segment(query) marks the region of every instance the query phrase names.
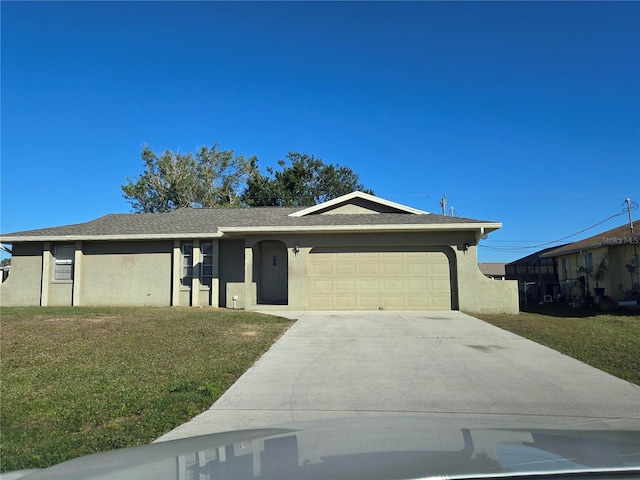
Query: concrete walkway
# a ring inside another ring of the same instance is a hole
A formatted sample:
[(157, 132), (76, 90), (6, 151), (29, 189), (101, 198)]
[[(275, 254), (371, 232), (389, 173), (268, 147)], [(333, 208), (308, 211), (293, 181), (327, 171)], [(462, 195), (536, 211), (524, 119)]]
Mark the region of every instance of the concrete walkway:
[(462, 313), (448, 312), (305, 312), (288, 332), (207, 411), (161, 437), (161, 441), (219, 432), (316, 419), (373, 416), (412, 416), (463, 419), (512, 420), (521, 423), (542, 423), (556, 425), (589, 425), (640, 430), (640, 387), (617, 378), (557, 352)]

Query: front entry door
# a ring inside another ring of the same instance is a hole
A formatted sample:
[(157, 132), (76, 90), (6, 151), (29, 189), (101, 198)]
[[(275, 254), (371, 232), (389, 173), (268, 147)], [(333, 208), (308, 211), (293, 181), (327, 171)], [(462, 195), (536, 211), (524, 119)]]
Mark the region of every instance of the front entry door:
[(286, 247), (282, 242), (276, 241), (265, 241), (260, 244), (261, 269), (260, 276), (260, 303), (267, 304), (287, 304), (288, 300), (288, 270), (287, 251)]

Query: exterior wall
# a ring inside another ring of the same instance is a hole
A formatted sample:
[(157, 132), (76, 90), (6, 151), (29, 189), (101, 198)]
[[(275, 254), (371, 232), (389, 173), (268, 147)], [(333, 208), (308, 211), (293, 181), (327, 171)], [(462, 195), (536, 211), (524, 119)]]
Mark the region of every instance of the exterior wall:
[(26, 244), (13, 244), (11, 262), (12, 266), (8, 277), (0, 286), (0, 306), (35, 306), (40, 305), (41, 293), (41, 286), (43, 243), (38, 243)]
[(80, 289), (80, 305), (95, 306), (122, 305), (140, 305), (163, 306), (171, 304), (171, 262), (172, 242), (154, 242), (132, 241), (130, 242), (85, 242), (82, 246), (83, 256), (81, 265), (76, 265), (76, 281)]
[[(472, 245), (464, 252), (465, 244), (473, 245), (475, 241), (475, 232), (435, 232), (433, 233), (408, 233), (328, 234), (306, 235), (250, 236), (245, 239), (245, 270), (246, 274), (245, 289), (238, 294), (243, 307), (249, 310), (259, 310), (278, 309), (303, 311), (307, 309), (308, 289), (308, 274), (307, 269), (309, 252), (315, 247), (360, 246), (376, 247), (429, 246), (436, 248), (448, 245), (445, 249), (451, 261), (452, 308), (472, 312), (519, 313), (516, 282), (505, 281), (497, 282), (487, 278), (481, 273), (477, 264), (476, 248)], [(259, 273), (257, 266), (259, 262), (255, 254), (256, 247), (262, 240), (280, 240), (286, 245), (288, 253), (289, 285), (288, 305), (271, 306), (258, 304), (256, 285)], [(293, 251), (297, 245), (298, 252)]]
[[(424, 247), (445, 252), (449, 259), (451, 268), (451, 308), (471, 312), (499, 312), (514, 313), (518, 311), (516, 282), (505, 281), (497, 282), (482, 275), (477, 264), (475, 232), (389, 233), (300, 234), (280, 235), (255, 235), (240, 239), (214, 240), (214, 281), (212, 290), (198, 287), (195, 291), (180, 287), (181, 266), (180, 241), (77, 242), (73, 282), (52, 282), (54, 243), (15, 244), (11, 275), (0, 287), (2, 305), (217, 305), (233, 308), (232, 296), (237, 296), (236, 307), (251, 310), (280, 310), (307, 311), (308, 293), (308, 267), (310, 251), (316, 247)], [(264, 305), (258, 303), (259, 243), (264, 240), (282, 241), (287, 251), (288, 273), (288, 305)], [(192, 241), (195, 250), (202, 241)], [(194, 254), (194, 262), (201, 256)]]
[(218, 264), (219, 282), (219, 306), (229, 308), (233, 308), (232, 296), (238, 296), (237, 308), (244, 308), (244, 304), (239, 303), (242, 296), (242, 302), (244, 302), (244, 254), (245, 242), (243, 238), (240, 240), (219, 240), (219, 260)]
[[(615, 299), (620, 300), (624, 299), (624, 291), (631, 289), (634, 284), (640, 285), (640, 244), (635, 243), (612, 246), (609, 247), (609, 267), (605, 294), (610, 296)], [(628, 266), (634, 263), (635, 265), (634, 271), (630, 272)]]
[[(592, 263), (595, 268), (606, 254), (608, 261), (608, 269), (606, 278), (599, 283), (600, 287), (605, 289), (605, 295), (616, 301), (624, 300), (624, 291), (631, 289), (633, 283), (640, 283), (640, 245), (629, 243), (627, 244), (611, 245), (558, 256), (558, 267), (563, 296), (568, 299), (579, 297), (584, 290), (585, 280), (585, 274), (578, 271), (579, 267), (585, 267), (588, 254), (591, 253), (593, 259)], [(587, 275), (586, 284), (590, 295), (594, 295), (595, 281)], [(635, 257), (636, 266), (634, 272), (630, 272), (628, 267)], [(568, 262), (567, 273), (563, 268), (564, 259)]]
[(72, 306), (73, 288), (73, 281), (52, 281), (49, 285), (48, 300), (45, 306)]
[(476, 246), (471, 246), (467, 249), (455, 248), (458, 271), (458, 284), (459, 310), (469, 313), (502, 313), (515, 314), (519, 313), (518, 290), (518, 283), (512, 280), (498, 281), (490, 279), (483, 275), (478, 266)]

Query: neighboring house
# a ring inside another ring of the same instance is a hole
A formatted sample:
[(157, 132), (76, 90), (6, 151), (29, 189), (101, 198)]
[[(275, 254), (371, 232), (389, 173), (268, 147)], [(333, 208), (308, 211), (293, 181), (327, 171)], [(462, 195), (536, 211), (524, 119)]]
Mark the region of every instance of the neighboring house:
[(505, 280), (505, 263), (487, 263), (479, 263), (479, 267), (481, 272), (487, 277), (496, 280)]
[(600, 288), (604, 287), (605, 295), (616, 301), (625, 300), (625, 294), (640, 283), (640, 274), (638, 262), (640, 251), (640, 220), (621, 226), (583, 240), (550, 250), (541, 256), (548, 258), (556, 258), (559, 272), (559, 280), (562, 296), (569, 299), (582, 297), (586, 291), (591, 296), (595, 296), (594, 290), (595, 282), (585, 271), (593, 272), (602, 259), (606, 257), (608, 266), (606, 278), (598, 283)]
[(477, 264), (477, 243), (481, 237), (501, 227), (498, 223), (432, 214), (359, 192), (349, 194), (309, 208), (281, 208), (277, 207), (184, 209), (166, 213), (111, 214), (86, 223), (0, 235), (0, 242), (12, 245), (12, 274), (0, 288), (1, 305), (137, 305), (210, 306), (256, 310), (461, 310), (469, 312), (518, 312), (516, 282), (494, 282), (482, 275)]
[(545, 257), (545, 254), (559, 247), (552, 247), (537, 252), (509, 263), (505, 266), (506, 280), (517, 280), (519, 289), (519, 300), (521, 306), (529, 306), (537, 304), (541, 302), (549, 302), (561, 299), (561, 290), (559, 282), (558, 272), (557, 259), (553, 257)]

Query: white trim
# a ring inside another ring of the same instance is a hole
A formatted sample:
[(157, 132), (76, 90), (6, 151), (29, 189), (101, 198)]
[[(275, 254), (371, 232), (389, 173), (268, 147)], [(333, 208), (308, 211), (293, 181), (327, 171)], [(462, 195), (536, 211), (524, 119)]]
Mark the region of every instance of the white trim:
[(224, 235), (219, 231), (215, 233), (199, 233), (195, 234), (191, 233), (153, 234), (100, 235), (61, 235), (49, 236), (45, 235), (35, 236), (16, 236), (18, 237), (7, 236), (0, 238), (0, 242), (9, 244), (27, 242), (42, 242), (46, 241), (57, 242), (88, 241), (104, 241), (127, 240), (169, 240), (182, 239), (186, 240), (193, 239), (208, 239), (219, 238)]
[(323, 233), (346, 232), (357, 232), (361, 233), (387, 231), (394, 231), (398, 232), (411, 231), (474, 231), (484, 228), (486, 232), (497, 230), (502, 227), (501, 223), (459, 223), (455, 224), (419, 224), (365, 225), (361, 226), (351, 225), (335, 225), (296, 227), (284, 226), (254, 227), (233, 227), (221, 228), (222, 234), (235, 234), (244, 233), (248, 234), (261, 233)]
[(387, 200), (359, 191), (354, 191), (354, 192), (344, 195), (320, 204), (312, 206), (302, 210), (291, 213), (287, 216), (294, 217), (301, 217), (352, 199), (357, 198), (400, 210), (407, 213), (418, 214), (430, 214), (430, 213)]
[(173, 243), (172, 256), (172, 306), (176, 306), (180, 305), (181, 280), (182, 266), (181, 262), (182, 256), (182, 252), (180, 242), (177, 238)]
[(50, 242), (44, 242), (43, 248), (42, 261), (41, 289), (40, 306), (48, 306), (49, 290), (49, 284), (52, 280), (51, 266), (54, 260), (51, 244)]
[(9, 238), (5, 237), (2, 242), (6, 243), (41, 242), (100, 241), (125, 240), (182, 240), (205, 239), (215, 239), (223, 237), (228, 234), (279, 233), (302, 233), (365, 232), (395, 231), (399, 232), (408, 231), (444, 231), (479, 230), (484, 229), (485, 234), (502, 228), (502, 223), (461, 223), (439, 224), (390, 224), (356, 225), (288, 226), (257, 226), (235, 227), (220, 227), (216, 234), (170, 234), (130, 235), (122, 236), (118, 235), (68, 236), (55, 236), (51, 237), (39, 236), (29, 236)]
[(83, 255), (82, 246), (82, 242), (78, 241), (74, 247), (74, 253), (73, 272), (72, 279), (73, 277), (72, 298), (72, 306), (81, 306), (81, 301), (82, 267), (82, 261)]

